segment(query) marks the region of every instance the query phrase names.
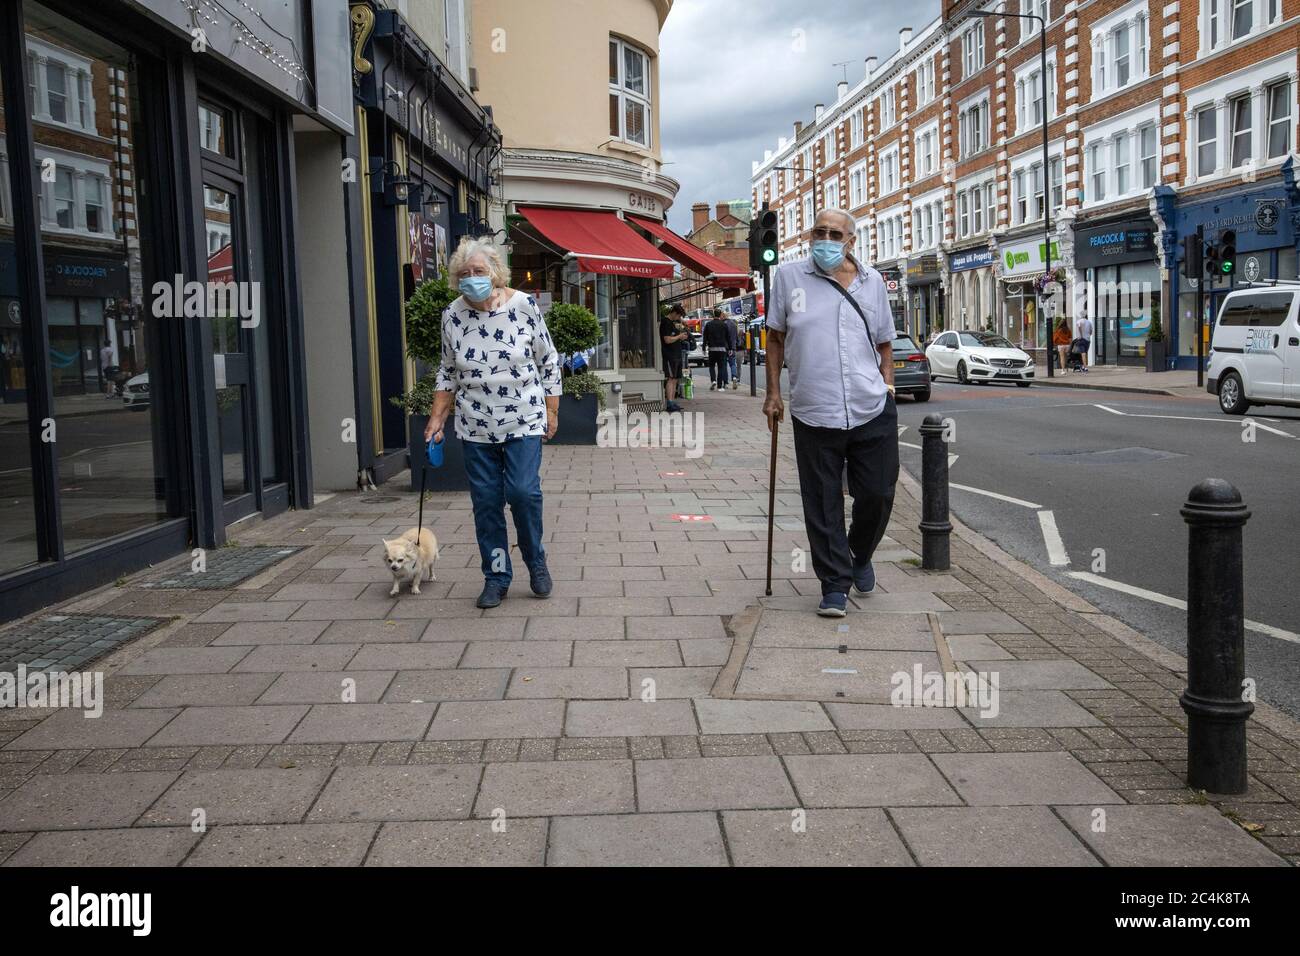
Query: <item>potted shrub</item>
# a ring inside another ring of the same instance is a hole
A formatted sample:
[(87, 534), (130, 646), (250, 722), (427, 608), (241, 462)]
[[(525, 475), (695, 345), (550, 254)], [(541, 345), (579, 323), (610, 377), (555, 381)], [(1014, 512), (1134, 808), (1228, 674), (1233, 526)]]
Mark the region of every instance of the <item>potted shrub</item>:
[[(403, 395), (389, 399), (408, 413), (408, 450), (411, 468), (412, 491), (420, 489), (420, 467), (426, 466), (424, 432), (435, 390), (436, 373), (441, 357), (442, 316), (446, 309), (459, 295), (443, 277), (422, 282), (403, 306), (408, 357), (416, 361), (417, 382)], [(441, 468), (428, 468), (426, 488), (436, 490), (464, 490), (468, 488), (460, 439), (456, 438), (453, 421), (450, 415), (444, 430), (444, 462)]]
[(604, 383), (591, 371), (572, 372), (570, 359), (576, 354), (595, 348), (601, 342), (603, 335), (599, 320), (590, 310), (577, 304), (557, 303), (546, 313), (545, 321), (562, 363), (562, 378), (563, 392), (560, 399), (560, 424), (552, 442), (558, 444), (596, 444), (597, 412), (604, 407)]
[(1167, 343), (1164, 335), (1160, 317), (1159, 301), (1153, 297), (1151, 321), (1147, 337), (1145, 354), (1146, 368), (1148, 372), (1162, 372), (1167, 370)]

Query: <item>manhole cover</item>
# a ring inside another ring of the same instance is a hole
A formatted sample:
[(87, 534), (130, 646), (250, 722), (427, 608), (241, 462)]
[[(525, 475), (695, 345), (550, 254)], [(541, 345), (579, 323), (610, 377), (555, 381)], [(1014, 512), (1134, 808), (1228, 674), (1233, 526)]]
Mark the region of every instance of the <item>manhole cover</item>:
[(202, 571), (191, 570), (192, 566), (184, 566), (165, 576), (141, 583), (139, 587), (153, 589), (225, 589), (230, 588), (304, 549), (296, 546), (247, 546), (217, 549), (207, 552)]
[(1186, 457), (1183, 454), (1142, 447), (1127, 447), (1124, 448), (1090, 451), (1064, 451), (1032, 453), (1036, 457), (1044, 460), (1064, 463), (1105, 465), (1110, 464), (1133, 464), (1164, 460), (1179, 457)]
[(396, 496), (373, 495), (358, 498), (360, 502), (370, 504), (382, 504), (398, 502), (400, 498)]
[(76, 670), (101, 657), (128, 641), (141, 636), (166, 623), (166, 619), (158, 618), (78, 614), (48, 614), (26, 621), (0, 632), (0, 671), (15, 673), (20, 663), (32, 671), (49, 669)]

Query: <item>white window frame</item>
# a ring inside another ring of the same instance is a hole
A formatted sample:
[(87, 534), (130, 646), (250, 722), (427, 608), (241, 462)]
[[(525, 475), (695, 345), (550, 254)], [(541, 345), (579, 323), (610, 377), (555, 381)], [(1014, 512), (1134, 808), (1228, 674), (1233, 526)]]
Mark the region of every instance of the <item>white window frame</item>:
[[(1150, 36), (1151, 22), (1146, 0), (1138, 0), (1095, 21), (1091, 27), (1092, 73), (1092, 85), (1094, 97), (1105, 96), (1133, 86), (1150, 78)], [(1128, 76), (1121, 82), (1119, 72), (1120, 60), (1126, 61)], [(1120, 55), (1120, 41), (1122, 37), (1125, 52)]]
[[(25, 38), (28, 60), (29, 88), (34, 94), (32, 98), (33, 120), (63, 128), (75, 130), (98, 136), (95, 115), (96, 104), (93, 86), (92, 61), (70, 50), (47, 43), (29, 33)], [(48, 83), (43, 72), (51, 62), (63, 68), (67, 98), (65, 106), (65, 121), (55, 120), (49, 111)]]
[[(1282, 22), (1283, 16), (1281, 3), (1276, 0), (1199, 0), (1198, 32), (1200, 37), (1199, 55), (1203, 56), (1245, 42)], [(1238, 11), (1249, 11), (1250, 27), (1243, 33), (1237, 34)]]
[(823, 183), (823, 209), (829, 209), (840, 208), (839, 183), (838, 175), (833, 175)]
[[(35, 182), (39, 190), (38, 203), (41, 231), (105, 240), (117, 238), (117, 225), (114, 215), (114, 196), (112, 168), (109, 162), (89, 155), (38, 144), (35, 149)], [(54, 198), (56, 182), (44, 183), (39, 176), (45, 159), (53, 160), (57, 172), (70, 172), (73, 192), (72, 201), (72, 226), (59, 226)], [(98, 179), (102, 201), (102, 218), (104, 228), (99, 231), (91, 231), (86, 224), (86, 193), (82, 181), (86, 178)]]
[(982, 19), (978, 19), (962, 34), (963, 68), (963, 79), (967, 79), (973, 76), (985, 66), (985, 36), (984, 23)]
[(961, 240), (986, 233), (996, 228), (996, 186), (994, 178), (985, 174), (980, 177), (970, 179), (958, 184), (956, 191), (958, 214), (958, 230), (957, 239)]
[[(1051, 5), (1050, 0), (1020, 0), (1020, 13), (1027, 16), (1032, 15), (1042, 16), (1044, 23), (1048, 24), (1052, 23)], [(1027, 39), (1037, 34), (1041, 27), (1037, 20), (1022, 20), (1020, 38), (1022, 42)]]
[(897, 123), (897, 105), (896, 90), (892, 81), (878, 98), (881, 121), (879, 133), (890, 128)]
[(868, 197), (867, 186), (867, 162), (863, 160), (852, 167), (849, 172), (849, 210), (855, 209), (867, 204)]
[[(1265, 121), (1264, 144), (1266, 160), (1283, 160), (1294, 150), (1295, 136), (1294, 127), (1296, 110), (1295, 105), (1296, 96), (1294, 83), (1289, 78), (1265, 85)], [(1273, 128), (1283, 122), (1286, 128), (1286, 133), (1283, 150), (1275, 155), (1273, 151)], [(1273, 117), (1273, 98), (1280, 95), (1281, 100), (1287, 105), (1286, 117)]]
[[(654, 144), (653, 131), (653, 114), (651, 94), (654, 88), (653, 73), (653, 56), (643, 48), (610, 34), (609, 43), (617, 48), (618, 75), (615, 82), (608, 83), (608, 95), (618, 97), (619, 132), (615, 136), (611, 130), (612, 138), (640, 149), (652, 149)], [(645, 133), (644, 142), (628, 137), (626, 120), (628, 101), (643, 106), (645, 115), (644, 125)], [(644, 92), (639, 92), (626, 86), (626, 65), (628, 51), (643, 59), (643, 70)]]
[(896, 191), (901, 187), (901, 151), (900, 144), (896, 143), (881, 150), (878, 159), (878, 196), (884, 196)]
[[(987, 90), (966, 101), (960, 105), (958, 113), (959, 143), (959, 154), (961, 159), (966, 159), (988, 148), (990, 144), (990, 97)], [(978, 145), (973, 145), (971, 141), (973, 133), (978, 133)]]
[(939, 122), (936, 120), (919, 128), (915, 136), (913, 152), (915, 168), (914, 178), (920, 180), (938, 174), (940, 170), (939, 159)]
[[(1016, 119), (1016, 131), (1017, 135), (1041, 128), (1042, 121), (1034, 118), (1031, 113), (1038, 103), (1041, 84), (1038, 78), (1042, 67), (1040, 58), (1034, 58), (1022, 66), (1015, 75)], [(1057, 83), (1056, 54), (1054, 49), (1049, 51), (1047, 60), (1048, 84), (1046, 110), (1048, 123), (1054, 120), (1058, 114), (1057, 103), (1058, 98)]]
[(915, 105), (919, 108), (928, 104), (934, 100), (936, 94), (934, 57), (930, 56), (923, 60), (918, 66), (915, 72), (916, 79), (917, 101)]
[[(1243, 169), (1279, 164), (1294, 151), (1295, 79), (1294, 51), (1287, 51), (1267, 60), (1219, 77), (1186, 92), (1185, 183), (1190, 184), (1212, 178), (1239, 175)], [(1288, 84), (1288, 105), (1286, 153), (1270, 156), (1271, 142), (1270, 100), (1272, 88)], [(1250, 156), (1234, 167), (1234, 148), (1234, 105), (1242, 97), (1248, 97), (1249, 145)], [(1214, 128), (1202, 137), (1201, 122), (1209, 111)], [(1213, 169), (1202, 164), (1203, 154), (1206, 164), (1213, 157)]]
[(850, 118), (850, 149), (858, 149), (863, 143), (864, 139), (864, 122), (862, 109), (858, 108), (853, 111)]

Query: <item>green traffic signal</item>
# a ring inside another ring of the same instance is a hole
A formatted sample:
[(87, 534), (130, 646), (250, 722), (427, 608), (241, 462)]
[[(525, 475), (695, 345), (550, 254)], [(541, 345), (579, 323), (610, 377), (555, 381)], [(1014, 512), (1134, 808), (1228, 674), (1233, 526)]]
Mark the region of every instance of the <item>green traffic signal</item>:
[(1224, 275), (1231, 274), (1234, 270), (1234, 264), (1230, 259), (1221, 263), (1221, 270)]
[(762, 250), (762, 256), (764, 261), (768, 263), (772, 263), (776, 261), (777, 255), (775, 250), (769, 248)]

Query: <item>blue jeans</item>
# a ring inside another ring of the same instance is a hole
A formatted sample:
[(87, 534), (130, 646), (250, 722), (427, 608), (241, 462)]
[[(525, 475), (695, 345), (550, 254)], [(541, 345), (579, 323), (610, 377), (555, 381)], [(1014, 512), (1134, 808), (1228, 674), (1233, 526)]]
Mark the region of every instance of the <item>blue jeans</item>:
[(730, 363), (731, 381), (736, 383), (739, 379), (739, 370), (738, 353), (734, 351), (730, 356)]
[(545, 564), (545, 551), (542, 544), (542, 511), (543, 499), (540, 482), (542, 440), (540, 436), (530, 436), (499, 443), (463, 442), (465, 469), (469, 480), (476, 534), (485, 581), (504, 589), (509, 587), (513, 573), (504, 507), (509, 504), (513, 517), (521, 556), (530, 571)]

